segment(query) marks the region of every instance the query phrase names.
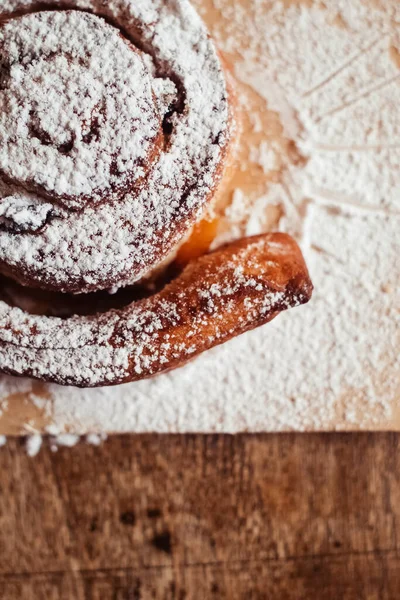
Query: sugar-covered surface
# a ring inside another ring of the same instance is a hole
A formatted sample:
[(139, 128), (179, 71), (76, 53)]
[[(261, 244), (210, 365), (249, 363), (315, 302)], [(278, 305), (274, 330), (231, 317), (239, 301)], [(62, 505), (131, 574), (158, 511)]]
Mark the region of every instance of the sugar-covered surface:
[[(186, 0), (171, 2), (147, 0), (141, 2), (125, 1), (75, 0), (69, 6), (96, 13), (99, 17), (76, 11), (53, 11), (58, 2), (44, 2), (51, 10), (12, 18), (0, 28), (2, 79), (0, 90), (0, 120), (0, 170), (7, 181), (18, 187), (18, 199), (28, 191), (42, 197), (42, 203), (51, 203), (59, 210), (45, 217), (40, 201), (26, 197), (27, 211), (16, 210), (15, 194), (3, 195), (5, 219), (0, 219), (0, 269), (30, 286), (76, 292), (104, 289), (137, 280), (167, 257), (200, 216), (221, 176), (223, 158), (229, 138), (228, 100), (224, 75), (214, 47), (201, 20)], [(32, 0), (5, 0), (0, 9), (3, 14), (27, 11), (37, 4)], [(160, 125), (167, 116), (168, 140), (164, 140)], [(120, 36), (118, 25), (131, 42)], [(37, 236), (38, 222), (45, 226)]]
[(157, 294), (131, 304), (124, 309), (88, 317), (73, 317), (65, 319), (32, 315), (0, 301), (0, 363), (3, 371), (23, 375), (31, 375), (46, 381), (90, 387), (138, 380), (180, 366), (198, 354), (233, 337), (273, 319), (281, 312), (309, 301), (313, 289), (302, 255), (296, 243), (286, 234), (277, 233), (245, 239), (194, 261), (177, 277)]
[[(254, 199), (244, 190), (238, 190), (235, 214), (230, 215), (232, 237), (262, 230), (264, 221), (262, 209), (276, 203), (285, 210), (280, 227), (298, 233), (316, 289), (311, 303), (282, 315), (266, 327), (248, 333), (206, 353), (179, 370), (148, 380), (111, 388), (80, 390), (51, 385), (45, 388), (47, 420), (63, 432), (66, 428), (83, 434), (88, 431), (218, 431), (222, 432), (351, 429), (399, 429), (400, 372), (399, 357), (400, 340), (399, 209), (398, 135), (400, 124), (399, 88), (398, 39), (399, 6), (397, 1), (341, 0), (320, 2), (258, 1), (244, 4), (223, 0), (196, 0), (196, 5), (203, 10), (219, 46), (235, 59), (235, 75), (251, 88), (242, 95), (245, 105), (255, 89), (262, 109), (253, 117), (257, 129), (264, 110), (279, 110), (285, 139), (293, 139), (306, 158), (296, 165), (281, 152), (279, 143), (253, 146), (252, 159), (268, 166), (272, 152), (281, 172), (280, 181), (267, 184), (262, 196)], [(29, 379), (1, 378), (2, 396), (16, 399), (20, 392), (27, 398), (37, 395)]]
[(0, 95), (0, 170), (7, 178), (20, 183), (23, 188), (33, 187), (33, 191), (39, 190), (69, 207), (84, 208), (87, 203), (103, 201), (115, 191), (129, 191), (130, 186), (145, 175), (144, 165), (150, 162), (150, 151), (161, 131), (161, 116), (156, 112), (150, 74), (140, 54), (125, 42), (118, 30), (96, 16), (76, 11), (43, 11), (11, 19), (0, 28), (0, 59), (4, 75)]

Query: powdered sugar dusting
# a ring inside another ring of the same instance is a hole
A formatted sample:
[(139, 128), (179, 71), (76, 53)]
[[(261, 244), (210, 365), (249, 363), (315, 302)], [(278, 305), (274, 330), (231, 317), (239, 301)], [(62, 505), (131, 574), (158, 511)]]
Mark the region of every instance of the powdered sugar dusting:
[[(295, 164), (283, 152), (279, 154), (281, 179), (265, 187), (259, 207), (280, 206), (284, 213), (280, 226), (300, 236), (316, 289), (311, 304), (281, 316), (279, 320), (213, 350), (181, 369), (153, 379), (106, 389), (80, 390), (48, 386), (54, 410), (52, 419), (63, 430), (68, 427), (77, 432), (98, 431), (239, 431), (398, 428), (400, 322), (399, 239), (399, 182), (397, 162), (397, 134), (400, 121), (398, 101), (399, 87), (392, 47), (398, 47), (398, 1), (383, 2), (380, 7), (357, 0), (341, 0), (287, 8), (279, 1), (270, 2), (266, 12), (264, 0), (244, 4), (213, 0), (221, 18), (210, 21), (219, 45), (236, 58), (236, 75), (254, 87), (269, 108), (282, 109), (284, 136), (291, 136), (305, 159)], [(253, 215), (251, 194), (237, 191), (235, 208), (226, 218), (233, 221), (231, 237), (241, 237)], [(3, 396), (30, 389), (30, 381), (2, 378)], [(253, 152), (254, 161), (260, 162), (259, 146)], [(270, 152), (265, 164), (272, 165)]]
[(10, 20), (0, 30), (0, 57), (3, 76), (0, 98), (0, 169), (7, 178), (20, 182), (25, 188), (33, 186), (70, 207), (83, 208), (86, 202), (99, 201), (116, 189), (122, 192), (145, 174), (144, 166), (161, 128), (161, 117), (155, 109), (150, 77), (145, 64), (138, 53), (123, 40), (118, 31), (97, 17), (76, 11), (48, 12), (30, 14)]
[[(19, 211), (14, 231), (0, 231), (0, 263), (4, 264), (3, 270), (29, 285), (80, 292), (126, 284), (139, 279), (168, 256), (200, 216), (221, 175), (221, 164), (229, 137), (229, 116), (225, 79), (214, 48), (201, 21), (186, 0), (175, 1), (109, 2), (77, 0), (71, 4), (77, 8), (95, 12), (97, 17), (78, 11), (44, 11), (12, 19), (0, 28), (3, 77), (0, 102), (10, 108), (0, 115), (0, 167), (7, 179), (19, 186), (20, 196), (27, 189), (42, 196), (46, 202), (73, 210), (59, 211), (48, 220), (40, 211), (41, 235), (29, 235), (37, 226), (37, 206), (22, 217)], [(8, 0), (1, 4), (4, 13), (35, 7), (34, 0)], [(116, 27), (108, 25), (101, 16), (120, 26), (131, 41), (124, 40)], [(8, 222), (17, 214), (5, 201)], [(16, 127), (20, 129), (17, 144), (11, 137)], [(135, 41), (143, 51), (133, 48)], [(51, 9), (58, 3), (48, 2)]]
[(40, 451), (42, 444), (42, 436), (39, 434), (36, 434), (29, 436), (26, 441), (26, 451), (29, 457), (35, 457)]
[(89, 317), (77, 316), (66, 319), (29, 314), (16, 307), (12, 308), (4, 302), (0, 302), (0, 358), (3, 371), (18, 374), (30, 375), (59, 383), (89, 386), (113, 384), (152, 375), (185, 362), (192, 356), (272, 318), (279, 312), (308, 301), (312, 288), (298, 249), (288, 236), (271, 235), (251, 239), (198, 261), (189, 267), (169, 285), (157, 294), (120, 310)]

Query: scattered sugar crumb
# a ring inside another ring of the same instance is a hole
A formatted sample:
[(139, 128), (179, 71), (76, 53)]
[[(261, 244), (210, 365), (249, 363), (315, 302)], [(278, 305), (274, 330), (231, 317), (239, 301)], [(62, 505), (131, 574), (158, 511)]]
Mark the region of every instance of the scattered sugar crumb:
[(80, 437), (78, 435), (67, 433), (64, 434), (60, 434), (56, 436), (56, 437), (52, 439), (52, 444), (57, 446), (60, 447), (60, 446), (67, 447), (72, 447), (76, 445), (79, 441)]
[(42, 440), (42, 436), (38, 434), (36, 434), (29, 436), (26, 440), (26, 451), (29, 457), (35, 457), (39, 452), (41, 448), (43, 439)]
[(91, 433), (86, 436), (85, 440), (88, 444), (96, 446), (100, 446), (102, 442), (106, 440), (107, 439), (107, 435), (103, 433), (99, 434)]
[[(45, 426), (45, 432), (50, 435), (52, 436), (56, 436), (60, 434), (60, 428), (58, 425), (54, 424), (50, 424)], [(48, 400), (44, 400), (49, 404), (50, 404), (50, 401)]]

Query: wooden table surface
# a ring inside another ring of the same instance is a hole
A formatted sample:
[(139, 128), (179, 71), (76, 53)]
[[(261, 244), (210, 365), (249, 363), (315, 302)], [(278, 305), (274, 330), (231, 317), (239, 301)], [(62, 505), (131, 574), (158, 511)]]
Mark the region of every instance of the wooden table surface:
[(21, 440), (10, 440), (0, 452), (0, 600), (63, 599), (84, 600), (195, 599), (383, 600), (400, 598), (400, 437), (395, 434), (292, 434), (288, 435), (199, 436), (114, 436), (98, 448), (81, 443), (77, 447), (52, 453), (46, 441), (38, 457), (28, 458)]

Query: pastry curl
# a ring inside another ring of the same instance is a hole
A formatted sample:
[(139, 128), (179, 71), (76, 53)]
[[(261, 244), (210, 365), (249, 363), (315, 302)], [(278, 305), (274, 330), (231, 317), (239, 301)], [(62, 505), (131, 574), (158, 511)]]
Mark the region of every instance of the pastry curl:
[(198, 354), (273, 319), (281, 312), (309, 301), (312, 293), (312, 285), (299, 246), (287, 235), (279, 232), (240, 240), (190, 263), (178, 277), (157, 294), (132, 304), (125, 309), (89, 317), (73, 317), (66, 319), (31, 315), (0, 302), (0, 362), (2, 370), (13, 374), (30, 376), (53, 382), (85, 387), (115, 384), (138, 380), (181, 366)]
[[(202, 22), (187, 0), (67, 0), (2, 0), (0, 11), (0, 274), (25, 286), (68, 296), (122, 287), (150, 278), (171, 259), (216, 198), (216, 190), (227, 167), (235, 126), (235, 101), (217, 52)], [(0, 301), (0, 371), (67, 385), (98, 386), (134, 381), (180, 366), (196, 355), (274, 318), (279, 312), (309, 301), (313, 289), (299, 248), (289, 236), (278, 233), (241, 240), (191, 262), (173, 281), (155, 294), (123, 308), (89, 316), (56, 317), (35, 315)]]

